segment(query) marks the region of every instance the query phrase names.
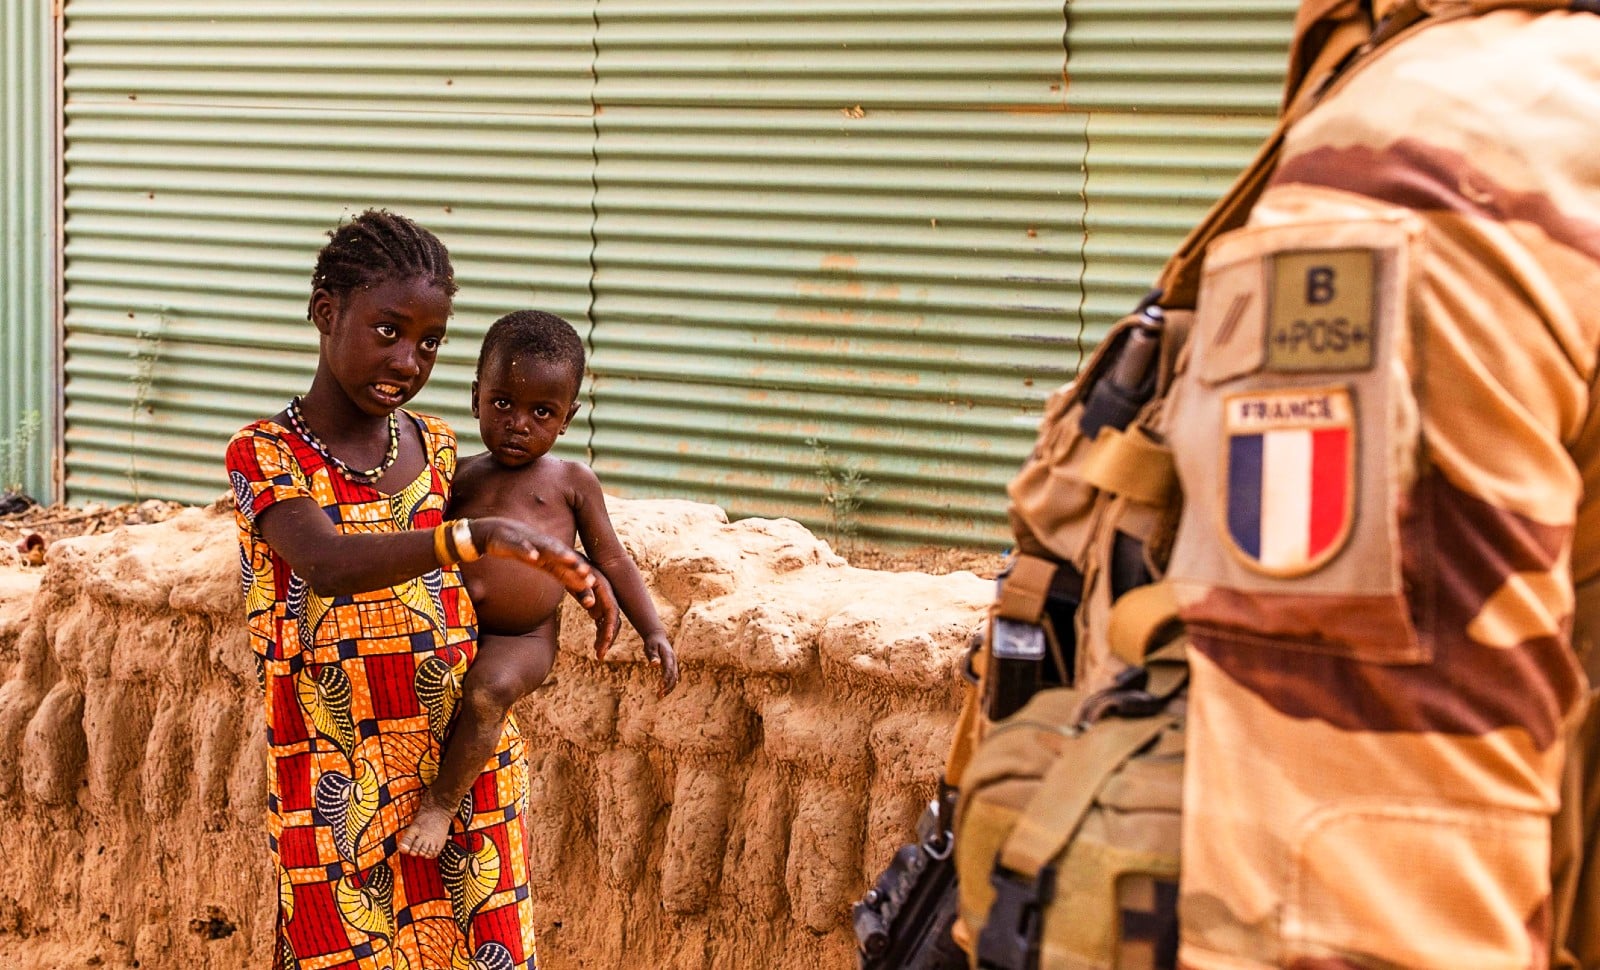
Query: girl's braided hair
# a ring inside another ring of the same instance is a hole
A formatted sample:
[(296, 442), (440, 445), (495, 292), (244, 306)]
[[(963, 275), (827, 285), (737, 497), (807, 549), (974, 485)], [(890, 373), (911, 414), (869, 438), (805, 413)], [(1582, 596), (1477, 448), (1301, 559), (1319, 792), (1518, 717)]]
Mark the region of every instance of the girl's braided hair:
[(316, 291), (323, 290), (342, 300), (350, 293), (385, 280), (425, 279), (452, 298), (458, 290), (448, 252), (440, 240), (432, 233), (406, 217), (380, 209), (368, 209), (328, 233), (329, 241), (319, 253), (311, 281), (312, 300), (308, 302), (307, 317), (311, 318)]

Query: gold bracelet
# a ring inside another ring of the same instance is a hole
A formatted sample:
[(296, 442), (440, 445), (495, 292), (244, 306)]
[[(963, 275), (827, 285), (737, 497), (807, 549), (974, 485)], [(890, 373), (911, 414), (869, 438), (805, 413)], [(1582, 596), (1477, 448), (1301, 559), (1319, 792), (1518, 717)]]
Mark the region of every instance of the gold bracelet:
[(459, 560), (451, 555), (447, 544), (449, 536), (449, 530), (451, 523), (445, 522), (436, 527), (433, 531), (433, 546), (437, 562), (442, 568), (447, 568), (456, 564)]
[(473, 538), (470, 528), (471, 519), (464, 518), (453, 521), (451, 531), (451, 536), (454, 542), (460, 563), (471, 563), (481, 558), (482, 553), (478, 548)]

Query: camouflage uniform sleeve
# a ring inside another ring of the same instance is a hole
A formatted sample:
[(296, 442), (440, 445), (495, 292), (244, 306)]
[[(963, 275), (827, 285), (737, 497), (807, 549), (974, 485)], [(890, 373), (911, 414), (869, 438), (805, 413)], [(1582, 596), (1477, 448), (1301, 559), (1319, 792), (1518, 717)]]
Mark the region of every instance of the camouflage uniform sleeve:
[(1600, 467), (1590, 409), (1600, 331), (1600, 172), (1592, 158), (1600, 120), (1599, 17), (1507, 12), (1429, 28), (1367, 64), (1292, 132), (1278, 174), (1245, 228), (1216, 241), (1208, 253), (1191, 358), (1169, 405), (1170, 425), (1187, 504), (1170, 571), (1195, 646), (1184, 840), (1183, 963), (1192, 968), (1275, 966), (1525, 967), (1547, 964), (1550, 928), (1550, 816), (1556, 810), (1567, 737), (1587, 686), (1572, 653), (1573, 578), (1600, 573), (1596, 547), (1574, 528), (1594, 515), (1588, 487)]

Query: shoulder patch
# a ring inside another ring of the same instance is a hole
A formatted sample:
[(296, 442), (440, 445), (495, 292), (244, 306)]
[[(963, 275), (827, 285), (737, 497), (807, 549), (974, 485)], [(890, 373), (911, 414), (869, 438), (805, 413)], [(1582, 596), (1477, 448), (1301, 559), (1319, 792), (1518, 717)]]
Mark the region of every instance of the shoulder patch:
[(1348, 540), (1355, 514), (1356, 418), (1348, 387), (1272, 390), (1233, 394), (1224, 398), (1223, 483), (1224, 537), (1233, 551), (1251, 570), (1278, 577), (1293, 577), (1313, 572), (1336, 556)]
[(1268, 257), (1270, 307), (1265, 334), (1266, 370), (1284, 373), (1370, 370), (1374, 361), (1377, 289), (1374, 251), (1366, 248), (1349, 249), (1281, 252)]

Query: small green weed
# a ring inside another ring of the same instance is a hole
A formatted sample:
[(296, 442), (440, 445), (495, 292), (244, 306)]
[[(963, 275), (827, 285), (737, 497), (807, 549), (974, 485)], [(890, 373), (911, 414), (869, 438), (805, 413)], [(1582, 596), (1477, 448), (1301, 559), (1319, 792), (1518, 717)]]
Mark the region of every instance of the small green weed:
[(823, 488), (822, 500), (829, 513), (830, 522), (828, 540), (839, 552), (847, 552), (854, 549), (859, 535), (860, 525), (858, 514), (864, 500), (864, 491), (869, 479), (847, 461), (834, 456), (818, 438), (805, 439), (813, 454), (814, 466), (813, 471)]
[(10, 435), (0, 436), (0, 470), (3, 474), (3, 481), (0, 485), (4, 490), (20, 494), (23, 490), (23, 481), (26, 476), (32, 447), (42, 427), (42, 419), (38, 410), (30, 410), (23, 413), (16, 427)]
[(136, 335), (136, 345), (130, 356), (135, 362), (134, 373), (129, 377), (134, 389), (130, 404), (128, 477), (134, 501), (142, 500), (140, 476), (137, 457), (139, 452), (137, 441), (138, 426), (143, 416), (154, 414), (154, 407), (150, 400), (157, 365), (164, 350), (164, 344), (169, 322), (168, 314), (164, 310), (157, 313), (157, 325), (153, 331), (141, 329)]

